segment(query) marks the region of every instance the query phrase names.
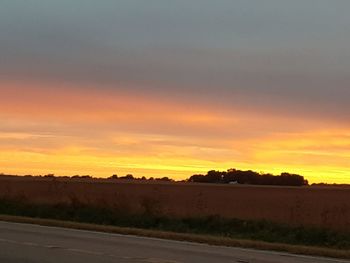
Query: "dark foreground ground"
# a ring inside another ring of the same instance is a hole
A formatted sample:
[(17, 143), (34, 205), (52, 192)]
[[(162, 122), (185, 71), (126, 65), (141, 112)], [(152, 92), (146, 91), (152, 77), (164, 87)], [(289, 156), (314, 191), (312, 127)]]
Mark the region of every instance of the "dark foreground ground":
[(24, 262), (33, 263), (83, 262), (101, 262), (140, 263), (144, 262), (153, 263), (193, 263), (197, 262), (204, 263), (215, 262), (219, 263), (223, 262), (258, 263), (275, 263), (279, 262), (288, 263), (309, 263), (314, 262), (323, 263), (348, 262), (350, 261), (304, 256), (299, 256), (285, 253), (261, 251), (249, 249), (233, 248), (206, 245), (187, 242), (183, 242), (141, 237), (120, 235), (68, 229), (51, 227), (47, 227), (25, 224), (0, 222), (0, 262), (13, 263), (20, 263)]
[(198, 218), (217, 216), (228, 219), (253, 220), (263, 220), (293, 226), (314, 227), (327, 229), (342, 232), (350, 232), (350, 188), (342, 187), (296, 187), (232, 185), (189, 183), (145, 182), (138, 180), (116, 180), (48, 178), (24, 177), (12, 177), (0, 176), (0, 199), (13, 200), (19, 203), (25, 202), (32, 205), (75, 206), (97, 207), (119, 212), (123, 214), (154, 214), (158, 216), (173, 218), (187, 218), (191, 217)]

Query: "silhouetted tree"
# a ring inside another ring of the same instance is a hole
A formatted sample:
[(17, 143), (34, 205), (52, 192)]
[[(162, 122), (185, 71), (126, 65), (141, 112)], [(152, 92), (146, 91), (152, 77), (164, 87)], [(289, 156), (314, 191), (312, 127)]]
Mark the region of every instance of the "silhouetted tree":
[(212, 170), (205, 175), (197, 174), (191, 176), (188, 180), (190, 182), (213, 183), (224, 183), (237, 182), (240, 184), (270, 185), (276, 185), (297, 186), (308, 185), (308, 181), (304, 179), (304, 177), (296, 174), (282, 173), (278, 176), (273, 175), (268, 173), (269, 174), (258, 173), (251, 170), (245, 171), (233, 169), (230, 169), (225, 172)]
[(132, 174), (128, 174), (125, 176), (119, 178), (121, 179), (134, 180), (135, 179), (133, 175)]

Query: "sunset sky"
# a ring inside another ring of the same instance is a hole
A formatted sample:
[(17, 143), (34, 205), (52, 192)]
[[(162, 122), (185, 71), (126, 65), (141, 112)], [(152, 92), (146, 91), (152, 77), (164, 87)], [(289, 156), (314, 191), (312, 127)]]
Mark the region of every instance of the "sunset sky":
[(282, 172), (299, 173), (311, 182), (350, 183), (350, 0), (171, 0), (99, 0), (2, 0), (0, 6), (0, 173), (24, 174), (91, 175), (102, 177), (131, 173), (136, 176), (184, 178), (213, 169), (225, 170), (229, 168), (249, 169), (278, 174)]

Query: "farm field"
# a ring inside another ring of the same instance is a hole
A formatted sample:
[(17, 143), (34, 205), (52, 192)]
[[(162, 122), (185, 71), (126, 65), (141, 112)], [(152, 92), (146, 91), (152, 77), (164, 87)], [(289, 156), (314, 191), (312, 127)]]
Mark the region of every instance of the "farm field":
[(0, 177), (0, 199), (18, 200), (33, 204), (44, 204), (55, 205), (59, 204), (72, 205), (80, 204), (114, 210), (130, 214), (149, 214), (174, 218), (185, 218), (215, 216), (247, 220), (263, 220), (295, 226), (308, 226), (324, 228), (342, 232), (350, 232), (350, 188), (330, 187), (281, 187), (234, 185), (221, 185), (186, 183), (162, 182), (92, 179), (75, 179), (16, 177)]

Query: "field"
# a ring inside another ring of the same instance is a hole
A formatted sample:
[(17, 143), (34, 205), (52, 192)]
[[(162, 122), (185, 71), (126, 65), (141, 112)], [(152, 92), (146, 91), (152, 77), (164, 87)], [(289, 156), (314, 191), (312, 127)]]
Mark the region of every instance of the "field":
[(41, 205), (67, 205), (74, 206), (83, 205), (117, 211), (127, 214), (144, 214), (162, 216), (170, 218), (201, 218), (211, 216), (217, 216), (228, 219), (255, 220), (265, 220), (292, 226), (315, 227), (323, 228), (341, 232), (350, 232), (350, 188), (326, 187), (278, 187), (235, 185), (216, 185), (185, 183), (151, 182), (114, 180), (68, 179), (21, 177), (0, 177), (0, 199), (12, 200)]

